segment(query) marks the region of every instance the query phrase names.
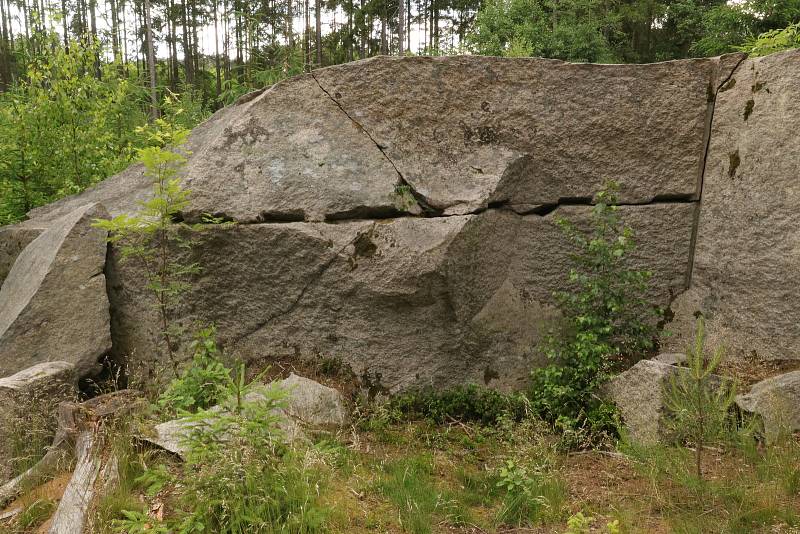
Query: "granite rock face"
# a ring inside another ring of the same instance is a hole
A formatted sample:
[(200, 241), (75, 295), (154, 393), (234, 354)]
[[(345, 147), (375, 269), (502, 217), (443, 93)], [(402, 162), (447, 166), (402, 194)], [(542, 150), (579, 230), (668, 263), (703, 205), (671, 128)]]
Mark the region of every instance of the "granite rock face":
[[(247, 359), (328, 357), (343, 360), (364, 380), (392, 392), (413, 386), (454, 384), (471, 381), (508, 389), (523, 387), (531, 367), (541, 360), (535, 344), (552, 324), (552, 291), (564, 287), (571, 247), (554, 222), (557, 215), (582, 223), (588, 218), (589, 206), (569, 206), (547, 216), (517, 214), (507, 210), (490, 210), (477, 215), (347, 222), (338, 224), (308, 223), (241, 225), (203, 233), (194, 250), (204, 269), (194, 282), (184, 314), (185, 322), (215, 323), (225, 349)], [(684, 287), (691, 234), (692, 204), (623, 207), (622, 215), (637, 231), (640, 244), (634, 263), (655, 271), (654, 301), (664, 305)], [(110, 275), (111, 301), (115, 309), (115, 350), (123, 354), (159, 355), (159, 329), (150, 300), (135, 264), (118, 262), (113, 256)]]
[[(384, 217), (423, 211), (429, 214), (467, 214), (499, 203), (525, 210), (558, 203), (562, 199), (590, 199), (607, 179), (619, 181), (623, 203), (646, 203), (656, 199), (697, 199), (713, 88), (734, 66), (730, 56), (646, 65), (589, 65), (531, 58), (505, 59), (470, 56), (433, 58), (376, 58), (320, 70), (285, 81), (244, 97), (235, 105), (220, 111), (194, 130), (187, 147), (191, 151), (185, 181), (194, 193), (187, 218), (194, 219), (204, 212), (226, 216), (240, 222), (313, 221)], [(112, 215), (135, 209), (135, 201), (148, 192), (141, 166), (135, 166), (82, 195), (31, 212), (32, 218), (49, 218), (88, 200), (102, 202)]]
[(677, 318), (670, 329), (678, 335), (666, 340), (674, 349), (683, 350), (690, 339), (695, 314), (702, 313), (705, 317), (709, 344), (726, 346), (729, 356), (755, 356), (766, 359), (800, 359), (800, 230), (800, 144), (797, 139), (800, 128), (800, 49), (764, 57), (745, 60), (719, 92), (716, 102), (698, 224), (691, 289), (679, 297), (673, 307)]
[(0, 376), (7, 376), (39, 363), (50, 361), (66, 361), (74, 365), (77, 376), (87, 376), (97, 365), (98, 359), (111, 350), (109, 308), (105, 280), (103, 273), (107, 249), (105, 232), (90, 226), (94, 218), (108, 216), (103, 208), (95, 204), (86, 204), (53, 221), (19, 253), (0, 290)]
[[(369, 387), (391, 392), (424, 385), (441, 386), (472, 381), (503, 389), (522, 388), (531, 367), (542, 363), (537, 345), (557, 317), (551, 293), (564, 288), (573, 250), (554, 222), (561, 216), (586, 225), (593, 196), (607, 179), (620, 182), (621, 215), (634, 228), (638, 245), (633, 264), (654, 271), (652, 301), (675, 312), (666, 346), (683, 351), (697, 312), (706, 315), (710, 341), (726, 341), (734, 352), (797, 358), (800, 319), (796, 311), (798, 261), (798, 145), (800, 52), (744, 61), (742, 54), (648, 65), (574, 65), (551, 60), (472, 57), (422, 58), (378, 58), (314, 71), (251, 94), (213, 116), (191, 133), (184, 182), (193, 193), (184, 220), (195, 221), (205, 212), (241, 223), (203, 232), (187, 258), (203, 267), (177, 316), (184, 326), (213, 323), (226, 350), (248, 360), (334, 358), (345, 362)], [(16, 257), (0, 296), (0, 371), (12, 372), (50, 352), (44, 336), (25, 338), (27, 328), (8, 333), (14, 325), (46, 324), (49, 332), (59, 320), (96, 336), (69, 334), (68, 360), (87, 365), (110, 346), (108, 317), (99, 313), (106, 292), (102, 273), (81, 285), (98, 284), (89, 302), (68, 295), (66, 282), (24, 320), (17, 320), (26, 293), (6, 287), (38, 287), (27, 281), (31, 254), (90, 203), (100, 203), (112, 215), (134, 212), (151, 189), (141, 166), (134, 166), (84, 193), (32, 211), (30, 220), (0, 233), (0, 271)], [(106, 268), (114, 356), (134, 368), (163, 365), (157, 319), (140, 271), (112, 248)], [(35, 238), (21, 253), (5, 242), (22, 231)], [(97, 245), (98, 255), (92, 273), (104, 271)], [(101, 236), (87, 234), (86, 241), (100, 245)]]

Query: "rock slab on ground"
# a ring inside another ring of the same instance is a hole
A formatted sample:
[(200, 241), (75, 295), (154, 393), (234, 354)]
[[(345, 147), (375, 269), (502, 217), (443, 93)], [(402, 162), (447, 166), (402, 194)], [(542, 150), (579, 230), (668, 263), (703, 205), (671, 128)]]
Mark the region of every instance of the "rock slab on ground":
[(800, 371), (795, 371), (766, 379), (753, 385), (749, 392), (736, 397), (736, 403), (743, 411), (760, 416), (763, 422), (765, 434), (768, 440), (775, 440), (785, 435), (800, 431)]
[[(348, 421), (349, 415), (344, 397), (335, 389), (292, 373), (288, 378), (272, 383), (264, 388), (274, 387), (285, 393), (284, 406), (275, 410), (275, 414), (278, 418), (278, 427), (284, 434), (284, 438), (289, 442), (305, 439), (303, 427), (341, 427)], [(183, 418), (164, 422), (153, 427), (153, 433), (142, 437), (142, 439), (177, 455), (183, 457), (187, 451), (186, 439), (195, 427), (203, 425), (203, 421), (190, 421)], [(264, 393), (259, 392), (257, 388), (245, 396), (245, 401), (251, 403), (263, 402), (266, 398)], [(231, 408), (226, 405), (216, 405), (209, 410), (209, 417), (216, 413), (225, 412)]]

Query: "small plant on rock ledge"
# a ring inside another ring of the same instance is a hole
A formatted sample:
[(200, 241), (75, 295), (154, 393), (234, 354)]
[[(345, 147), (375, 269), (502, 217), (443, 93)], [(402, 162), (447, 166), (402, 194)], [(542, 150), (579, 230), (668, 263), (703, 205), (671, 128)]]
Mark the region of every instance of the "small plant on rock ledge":
[(543, 352), (549, 362), (547, 366), (533, 371), (530, 395), (533, 407), (543, 417), (570, 433), (576, 433), (583, 445), (599, 436), (614, 434), (616, 427), (615, 409), (597, 396), (598, 387), (609, 378), (614, 371), (642, 356), (654, 348), (657, 321), (661, 311), (649, 303), (646, 297), (651, 277), (651, 272), (632, 269), (628, 264), (630, 253), (635, 250), (634, 231), (620, 219), (617, 203), (617, 185), (611, 181), (596, 196), (596, 204), (592, 207), (589, 232), (585, 232), (565, 219), (557, 220), (559, 227), (577, 250), (572, 259), (573, 266), (567, 279), (573, 290), (556, 292), (554, 296), (565, 320), (562, 335), (551, 335), (544, 344)]

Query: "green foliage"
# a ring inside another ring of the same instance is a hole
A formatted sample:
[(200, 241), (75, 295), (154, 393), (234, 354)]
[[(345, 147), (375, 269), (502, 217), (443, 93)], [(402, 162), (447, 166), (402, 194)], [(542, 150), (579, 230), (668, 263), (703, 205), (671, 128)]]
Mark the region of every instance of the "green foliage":
[(691, 443), (695, 449), (696, 471), (697, 478), (702, 479), (702, 459), (703, 451), (707, 444), (727, 439), (735, 429), (736, 424), (730, 412), (735, 399), (736, 391), (735, 385), (727, 380), (721, 379), (713, 374), (721, 362), (724, 353), (720, 347), (710, 356), (705, 352), (705, 336), (704, 321), (701, 316), (697, 322), (697, 329), (693, 346), (687, 349), (687, 368), (673, 374), (666, 389), (664, 401), (670, 416), (670, 427), (675, 439)]
[(153, 128), (143, 128), (153, 145), (138, 150), (138, 158), (145, 168), (145, 174), (153, 181), (154, 193), (152, 198), (142, 203), (140, 212), (135, 215), (122, 214), (109, 220), (95, 220), (93, 225), (109, 232), (109, 242), (117, 245), (123, 260), (134, 258), (140, 262), (147, 279), (147, 287), (154, 296), (161, 323), (163, 344), (177, 379), (178, 373), (178, 364), (173, 346), (181, 333), (172, 322), (172, 315), (181, 295), (189, 289), (188, 278), (200, 271), (197, 263), (182, 263), (176, 256), (175, 250), (191, 248), (192, 242), (184, 236), (191, 227), (175, 221), (188, 205), (189, 192), (181, 186), (179, 174), (187, 159), (179, 149), (186, 141), (189, 132), (158, 118)]
[(464, 386), (458, 386), (441, 391), (429, 389), (394, 396), (388, 401), (389, 409), (407, 419), (426, 418), (438, 423), (443, 423), (452, 421), (475, 422), (485, 425), (496, 424), (501, 418), (509, 416), (519, 419), (525, 414), (527, 407), (527, 399), (522, 394), (504, 394), (494, 390), (471, 384)]
[[(142, 128), (147, 124), (146, 93), (134, 70), (114, 64), (101, 64), (99, 76), (95, 75), (97, 58), (105, 52), (96, 41), (72, 41), (67, 52), (58, 34), (38, 31), (30, 39), (38, 42), (37, 53), (19, 59), (24, 68), (12, 86), (5, 92), (0, 91), (0, 225), (22, 220), (27, 211), (67, 195), (78, 193), (129, 166), (137, 156), (137, 150), (151, 145), (153, 141)], [(167, 90), (162, 112), (165, 121), (187, 129), (192, 128), (208, 114), (196, 90), (188, 87), (178, 95)], [(21, 47), (32, 43), (18, 42)]]
[(498, 524), (521, 526), (530, 525), (559, 516), (562, 504), (566, 498), (566, 488), (562, 480), (549, 472), (548, 462), (534, 463), (541, 458), (526, 458), (527, 464), (534, 466), (530, 468), (512, 459), (507, 459), (499, 469), (497, 487), (504, 491), (501, 506), (497, 513), (496, 520)]
[[(98, 49), (94, 46), (72, 43), (68, 54), (60, 45), (34, 58), (28, 65), (23, 77), (8, 91), (0, 94), (0, 192), (0, 224), (21, 220), (28, 210), (66, 195), (77, 193), (131, 164), (136, 148), (147, 143), (135, 130), (146, 122), (146, 116), (135, 103), (141, 96), (141, 91), (130, 79), (117, 76), (108, 68), (109, 77), (102, 80), (85, 74), (93, 66)], [(47, 37), (59, 42), (56, 34)]]
[[(589, 534), (592, 532), (597, 532), (597, 530), (592, 528), (597, 519), (592, 516), (585, 516), (582, 512), (578, 512), (567, 519), (567, 529), (564, 534)], [(620, 534), (619, 520), (614, 521), (606, 524), (606, 528), (605, 532), (609, 534)]]
[(193, 413), (200, 409), (207, 409), (213, 406), (223, 399), (226, 392), (226, 385), (231, 381), (231, 370), (225, 367), (221, 360), (221, 354), (216, 344), (214, 327), (209, 327), (198, 331), (192, 344), (193, 356), (191, 364), (187, 367), (179, 378), (172, 380), (164, 392), (160, 396), (158, 402), (159, 407), (167, 413), (172, 414), (186, 412)]
[(782, 29), (777, 29), (762, 33), (757, 38), (749, 40), (745, 45), (739, 48), (754, 57), (762, 56), (781, 51), (800, 48), (800, 22), (790, 25)]
[(200, 411), (192, 418), (197, 423), (186, 442), (189, 446), (182, 482), (186, 487), (182, 497), (182, 516), (179, 520), (179, 532), (192, 532), (202, 527), (206, 531), (224, 533), (265, 532), (313, 532), (321, 530), (326, 513), (316, 501), (316, 495), (313, 489), (316, 477), (313, 471), (305, 468), (298, 460), (293, 451), (286, 446), (283, 432), (279, 426), (280, 416), (275, 410), (281, 406), (286, 393), (274, 387), (260, 391), (258, 397), (248, 401), (247, 394), (252, 385), (243, 387), (243, 378), (228, 383), (233, 393), (224, 411)]
[(559, 460), (555, 442), (551, 439), (549, 426), (537, 418), (527, 417), (518, 422), (505, 417), (498, 426), (499, 436), (504, 447), (513, 452), (496, 470), (496, 486), (501, 492), (500, 506), (495, 515), (495, 522), (499, 525), (528, 526), (560, 520), (568, 494), (566, 484), (561, 475), (559, 467)]
[(490, 0), (484, 3), (475, 20), (475, 31), (468, 36), (472, 50), (480, 54), (512, 57), (533, 56), (548, 57), (580, 62), (612, 62), (615, 58), (610, 46), (602, 31), (602, 3), (592, 0), (572, 0), (559, 2), (557, 16), (552, 13), (553, 2), (538, 0)]
[(616, 185), (611, 183), (597, 195), (591, 214), (591, 227), (587, 233), (561, 218), (557, 223), (577, 250), (568, 279), (573, 290), (555, 293), (555, 298), (564, 317), (564, 329), (560, 336), (552, 335), (547, 339), (543, 351), (549, 362), (548, 366), (533, 370), (529, 396), (535, 411), (564, 430), (578, 432), (591, 440), (593, 436), (613, 434), (616, 428), (615, 413), (612, 407), (600, 400), (596, 394), (598, 387), (608, 379), (615, 370), (642, 357), (653, 348), (659, 311), (648, 303), (646, 296), (651, 275), (648, 271), (634, 270), (629, 267), (629, 256), (635, 250), (634, 233), (619, 217), (615, 193)]

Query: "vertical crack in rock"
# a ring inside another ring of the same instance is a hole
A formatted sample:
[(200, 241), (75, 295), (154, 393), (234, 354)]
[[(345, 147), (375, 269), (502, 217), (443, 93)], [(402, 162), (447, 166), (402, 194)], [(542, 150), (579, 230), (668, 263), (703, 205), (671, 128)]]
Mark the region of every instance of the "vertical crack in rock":
[(698, 232), (700, 214), (702, 207), (703, 188), (708, 157), (710, 149), (712, 128), (717, 98), (720, 92), (728, 83), (748, 56), (745, 54), (738, 60), (729, 73), (722, 81), (718, 83), (708, 103), (707, 119), (705, 127), (704, 140), (704, 149), (697, 189), (697, 204), (692, 223), (692, 232), (690, 240), (688, 263), (685, 284), (685, 289), (689, 289), (691, 285), (694, 263), (695, 251)]
[(386, 159), (396, 172), (398, 176), (398, 187), (407, 187), (411, 194), (426, 216), (440, 216), (443, 212), (443, 210), (430, 205), (426, 198), (413, 187), (405, 178), (397, 166), (386, 152), (384, 147), (369, 133), (363, 125), (350, 115), (340, 102), (326, 89), (312, 72), (310, 73), (322, 92), (341, 110), (341, 112), (367, 136)]

